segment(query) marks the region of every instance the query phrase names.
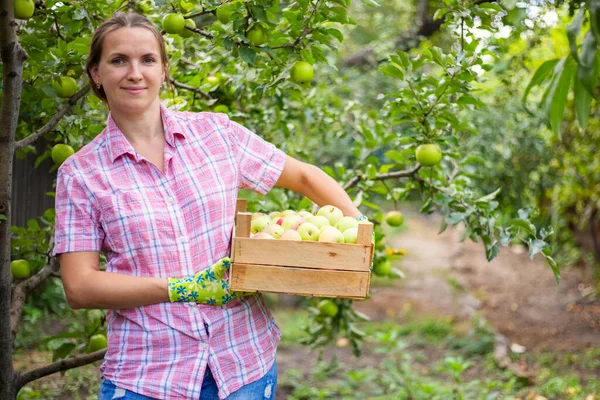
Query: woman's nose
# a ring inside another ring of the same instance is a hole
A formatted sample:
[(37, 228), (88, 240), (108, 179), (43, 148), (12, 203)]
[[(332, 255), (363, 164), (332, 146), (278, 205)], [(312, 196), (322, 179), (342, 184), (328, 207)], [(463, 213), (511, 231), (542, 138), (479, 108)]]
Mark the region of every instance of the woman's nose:
[(128, 79), (133, 80), (139, 80), (143, 77), (140, 70), (140, 66), (136, 63), (134, 62), (130, 64), (130, 67), (128, 71)]

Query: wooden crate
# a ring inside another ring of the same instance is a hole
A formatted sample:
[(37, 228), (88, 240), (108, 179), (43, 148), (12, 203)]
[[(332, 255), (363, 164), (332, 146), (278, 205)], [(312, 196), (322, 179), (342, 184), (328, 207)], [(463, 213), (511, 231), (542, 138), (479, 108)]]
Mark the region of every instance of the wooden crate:
[(237, 204), (236, 218), (232, 241), (230, 280), (231, 288), (236, 291), (252, 291), (293, 294), (291, 295), (364, 299), (368, 294), (370, 282), (370, 266), (373, 252), (372, 237), (372, 223), (359, 223), (357, 244), (344, 244), (301, 241), (258, 239), (250, 239), (251, 213), (246, 212), (246, 200), (240, 199)]

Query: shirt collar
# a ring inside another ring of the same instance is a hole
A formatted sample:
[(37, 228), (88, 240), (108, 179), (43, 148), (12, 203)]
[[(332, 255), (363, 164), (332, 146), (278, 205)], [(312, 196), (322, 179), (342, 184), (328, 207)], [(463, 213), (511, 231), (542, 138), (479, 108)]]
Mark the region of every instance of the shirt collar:
[[(113, 162), (119, 157), (124, 154), (130, 154), (136, 156), (135, 150), (118, 127), (112, 117), (112, 113), (109, 113), (106, 126), (107, 134), (108, 149), (111, 161)], [(180, 136), (184, 139), (186, 135), (184, 130), (173, 112), (161, 103), (160, 104), (160, 110), (165, 132), (165, 142), (175, 149), (176, 143), (175, 137)]]

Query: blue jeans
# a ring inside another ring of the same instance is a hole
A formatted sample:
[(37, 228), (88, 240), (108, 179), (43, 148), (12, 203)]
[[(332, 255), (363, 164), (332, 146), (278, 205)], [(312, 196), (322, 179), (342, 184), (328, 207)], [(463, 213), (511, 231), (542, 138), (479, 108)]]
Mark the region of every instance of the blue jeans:
[[(267, 374), (258, 380), (242, 387), (228, 396), (225, 400), (268, 400), (275, 399), (275, 395), (277, 382), (277, 372), (276, 361)], [(108, 380), (103, 379), (98, 400), (153, 400), (153, 398), (138, 394), (118, 387)], [(207, 368), (202, 384), (201, 394), (199, 400), (218, 400), (218, 388), (213, 376), (209, 368)]]

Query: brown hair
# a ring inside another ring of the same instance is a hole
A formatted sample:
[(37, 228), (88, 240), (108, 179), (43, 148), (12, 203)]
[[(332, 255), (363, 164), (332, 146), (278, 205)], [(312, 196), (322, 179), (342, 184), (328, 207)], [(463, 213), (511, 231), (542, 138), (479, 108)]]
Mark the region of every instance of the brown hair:
[(113, 16), (103, 22), (95, 31), (92, 38), (86, 69), (93, 92), (106, 103), (107, 99), (103, 87), (97, 88), (92, 76), (91, 70), (94, 66), (99, 64), (103, 49), (103, 43), (107, 34), (115, 30), (122, 28), (131, 28), (140, 27), (150, 30), (158, 40), (159, 44), (162, 62), (165, 69), (165, 80), (169, 85), (168, 62), (166, 52), (165, 43), (163, 37), (154, 24), (143, 15), (133, 12), (116, 12)]

